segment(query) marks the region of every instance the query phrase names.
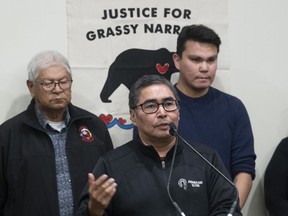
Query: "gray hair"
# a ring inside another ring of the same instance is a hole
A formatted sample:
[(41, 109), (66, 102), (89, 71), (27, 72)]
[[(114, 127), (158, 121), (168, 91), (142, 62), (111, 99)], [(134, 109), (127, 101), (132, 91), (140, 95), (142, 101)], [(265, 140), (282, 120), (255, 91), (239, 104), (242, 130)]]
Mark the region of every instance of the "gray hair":
[(72, 74), (70, 66), (68, 60), (60, 53), (56, 51), (52, 50), (45, 50), (35, 55), (30, 61), (27, 67), (28, 75), (28, 80), (33, 81), (35, 81), (40, 71), (47, 69), (52, 66), (61, 66), (67, 70), (67, 71), (70, 75), (72, 78)]
[(129, 95), (129, 105), (130, 109), (132, 109), (137, 106), (137, 105), (141, 91), (144, 88), (150, 86), (159, 84), (163, 84), (167, 86), (172, 92), (175, 98), (179, 101), (179, 96), (176, 90), (170, 81), (163, 77), (164, 76), (154, 75), (144, 75), (134, 83), (130, 90)]

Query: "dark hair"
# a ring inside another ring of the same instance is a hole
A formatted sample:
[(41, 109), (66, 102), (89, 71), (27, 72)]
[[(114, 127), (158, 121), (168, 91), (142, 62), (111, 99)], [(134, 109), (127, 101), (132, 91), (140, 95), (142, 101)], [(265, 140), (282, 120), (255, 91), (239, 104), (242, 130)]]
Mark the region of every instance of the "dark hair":
[(144, 75), (134, 83), (130, 90), (129, 95), (129, 105), (130, 109), (137, 106), (137, 105), (141, 91), (144, 88), (150, 86), (159, 84), (163, 84), (167, 86), (172, 92), (175, 98), (179, 101), (179, 97), (177, 92), (171, 82), (162, 76), (156, 75)]
[(221, 42), (221, 40), (214, 30), (211, 29), (206, 26), (202, 25), (194, 25), (196, 24), (188, 26), (184, 26), (178, 36), (177, 41), (177, 48), (176, 53), (181, 57), (184, 50), (186, 41), (191, 40), (202, 43), (207, 43), (215, 45), (217, 48), (218, 53)]

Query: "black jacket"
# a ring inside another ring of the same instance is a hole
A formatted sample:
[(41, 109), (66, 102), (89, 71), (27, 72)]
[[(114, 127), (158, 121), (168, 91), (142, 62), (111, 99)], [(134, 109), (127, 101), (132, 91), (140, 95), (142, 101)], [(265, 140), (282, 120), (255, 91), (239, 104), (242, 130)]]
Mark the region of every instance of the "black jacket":
[[(112, 216), (160, 216), (176, 216), (177, 214), (167, 193), (167, 184), (174, 148), (169, 151), (164, 161), (161, 160), (153, 147), (147, 147), (142, 144), (138, 138), (135, 139), (124, 145), (106, 154), (100, 158), (93, 171), (96, 178), (105, 173), (110, 177), (114, 178), (117, 184), (117, 191), (106, 210), (105, 215)], [(179, 143), (175, 160), (170, 186), (171, 196), (187, 216), (227, 216), (230, 208), (236, 197), (235, 189), (188, 147), (184, 143)], [(229, 176), (224, 166), (219, 157), (214, 150), (202, 145), (193, 144), (198, 151), (215, 166), (227, 176)], [(87, 216), (88, 189), (87, 185), (81, 197), (78, 215)], [(235, 216), (242, 215), (238, 206)]]
[(288, 136), (287, 138), (282, 139), (275, 150), (269, 163), (266, 169), (264, 177), (264, 189), (265, 201), (266, 207), (270, 214), (270, 216), (287, 216), (288, 214), (288, 156)]
[[(55, 160), (53, 144), (51, 140), (39, 123), (34, 108), (34, 101), (33, 98), (27, 110), (7, 121), (0, 126), (0, 216), (58, 216), (59, 212)], [(91, 113), (70, 104), (68, 107), (71, 119), (67, 127), (67, 134), (66, 151), (71, 179), (74, 206), (77, 206), (79, 196), (87, 181), (87, 173), (91, 172), (99, 157), (104, 153), (113, 148), (110, 136), (106, 126), (103, 121)], [(84, 127), (92, 133), (92, 138), (85, 137), (81, 131)]]

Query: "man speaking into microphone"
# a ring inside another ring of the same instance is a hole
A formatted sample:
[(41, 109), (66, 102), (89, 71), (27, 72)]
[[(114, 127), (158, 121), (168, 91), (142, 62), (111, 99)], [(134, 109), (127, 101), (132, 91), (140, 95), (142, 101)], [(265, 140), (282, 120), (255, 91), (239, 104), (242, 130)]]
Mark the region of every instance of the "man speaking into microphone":
[(130, 117), (133, 124), (137, 126), (139, 135), (129, 142), (106, 154), (98, 161), (92, 173), (88, 173), (88, 182), (81, 197), (78, 215), (95, 216), (174, 216), (178, 215), (185, 216), (223, 216), (232, 215), (237, 216), (242, 215), (237, 201), (238, 197), (236, 189), (229, 179), (229, 175), (217, 153), (209, 147), (199, 144), (188, 142), (174, 135), (173, 130), (177, 133), (177, 129), (179, 118), (178, 94), (171, 83), (164, 78), (156, 75), (145, 75), (136, 82), (130, 90), (129, 97)]

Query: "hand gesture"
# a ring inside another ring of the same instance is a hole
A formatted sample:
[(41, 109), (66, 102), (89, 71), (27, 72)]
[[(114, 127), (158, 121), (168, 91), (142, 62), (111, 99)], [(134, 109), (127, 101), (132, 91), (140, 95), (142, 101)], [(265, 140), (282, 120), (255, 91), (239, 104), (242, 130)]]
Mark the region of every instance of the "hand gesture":
[(116, 184), (114, 179), (113, 178), (109, 178), (106, 174), (101, 175), (99, 178), (95, 180), (94, 174), (90, 173), (88, 174), (89, 192), (89, 201), (88, 206), (89, 212), (91, 216), (99, 216), (103, 215), (104, 212), (108, 205), (109, 205), (110, 201), (116, 192), (116, 190), (117, 184)]

